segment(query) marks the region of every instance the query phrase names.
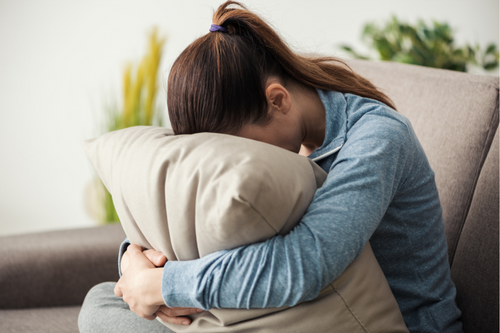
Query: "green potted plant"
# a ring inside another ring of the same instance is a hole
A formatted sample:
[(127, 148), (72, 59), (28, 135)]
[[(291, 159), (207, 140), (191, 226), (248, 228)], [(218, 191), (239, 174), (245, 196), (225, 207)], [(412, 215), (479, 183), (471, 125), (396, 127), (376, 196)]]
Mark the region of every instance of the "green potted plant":
[[(123, 72), (122, 83), (122, 93), (121, 100), (105, 107), (105, 112), (104, 123), (102, 127), (101, 134), (133, 126), (139, 126), (143, 125), (148, 126), (154, 125), (161, 126), (163, 122), (161, 109), (156, 103), (156, 99), (158, 88), (158, 71), (163, 49), (165, 38), (159, 37), (156, 28), (149, 35), (149, 41), (146, 53), (139, 63), (135, 65), (131, 63), (127, 64)], [(87, 190), (87, 209), (94, 218), (101, 224), (118, 223), (119, 219), (114, 206), (111, 195), (106, 189), (99, 178), (97, 176), (94, 181)]]
[[(420, 19), (415, 26), (399, 21), (394, 15), (388, 22), (381, 26), (374, 23), (368, 23), (363, 27), (362, 40), (370, 49), (375, 50), (380, 60), (397, 62), (465, 72), (470, 65), (480, 67), (487, 71), (497, 68), (499, 63), (499, 52), (496, 44), (490, 44), (482, 51), (478, 45), (474, 46), (467, 45), (462, 47), (457, 47), (454, 42), (453, 32), (448, 24), (434, 21), (430, 26)], [(370, 59), (370, 57), (359, 53), (346, 44), (339, 47), (354, 58), (363, 59)]]

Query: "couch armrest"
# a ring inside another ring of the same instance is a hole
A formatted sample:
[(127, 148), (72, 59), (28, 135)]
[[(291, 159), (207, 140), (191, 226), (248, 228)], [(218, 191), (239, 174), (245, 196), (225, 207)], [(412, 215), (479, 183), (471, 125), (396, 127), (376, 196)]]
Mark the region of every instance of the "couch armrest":
[(117, 259), (119, 246), (125, 237), (121, 225), (106, 226), (82, 229), (65, 230), (0, 237), (0, 309), (77, 305), (81, 304), (88, 290), (94, 285), (104, 281), (114, 281), (118, 280)]

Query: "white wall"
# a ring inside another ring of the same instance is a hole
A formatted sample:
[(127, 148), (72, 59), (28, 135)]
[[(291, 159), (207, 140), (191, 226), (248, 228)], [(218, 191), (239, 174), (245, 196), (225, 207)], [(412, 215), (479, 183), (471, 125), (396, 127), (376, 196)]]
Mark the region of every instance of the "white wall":
[[(0, 235), (55, 229), (91, 226), (96, 224), (84, 210), (84, 189), (95, 175), (81, 148), (81, 142), (97, 133), (97, 122), (105, 100), (119, 93), (121, 72), (126, 61), (138, 59), (144, 53), (147, 32), (155, 25), (168, 37), (165, 60), (161, 67), (166, 72), (179, 53), (195, 38), (207, 32), (211, 23), (212, 10), (223, 1), (119, 0), (94, 1), (60, 0), (0, 0)], [(414, 22), (418, 18), (446, 21), (456, 29), (457, 44), (469, 42), (485, 45), (490, 42), (499, 43), (499, 5), (497, 0), (421, 0), (351, 1), (247, 0), (246, 4), (269, 20), (290, 43), (302, 51), (339, 54), (334, 45), (345, 42), (360, 47), (359, 38), (363, 22), (375, 20), (384, 21), (394, 12), (400, 19)]]

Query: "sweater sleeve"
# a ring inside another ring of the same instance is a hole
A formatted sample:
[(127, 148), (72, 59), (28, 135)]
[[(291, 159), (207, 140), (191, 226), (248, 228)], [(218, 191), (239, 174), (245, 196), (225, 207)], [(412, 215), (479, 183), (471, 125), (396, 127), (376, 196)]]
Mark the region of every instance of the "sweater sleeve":
[(382, 219), (399, 186), (404, 182), (405, 174), (412, 157), (412, 146), (416, 139), (406, 123), (389, 117), (367, 114), (357, 121), (347, 134), (347, 139), (331, 166), (325, 183), (316, 193), (312, 203), (298, 225), (287, 236), (276, 236), (266, 241), (227, 251), (221, 251), (193, 261), (169, 262), (165, 265), (162, 281), (162, 296), (168, 307), (227, 308), (263, 308), (289, 306), (315, 298), (319, 292), (341, 274), (344, 270), (360, 253)]
[(128, 247), (130, 244), (130, 243), (127, 237), (121, 244), (119, 249), (118, 260), (118, 272), (120, 277), (122, 276), (121, 267), (121, 260)]

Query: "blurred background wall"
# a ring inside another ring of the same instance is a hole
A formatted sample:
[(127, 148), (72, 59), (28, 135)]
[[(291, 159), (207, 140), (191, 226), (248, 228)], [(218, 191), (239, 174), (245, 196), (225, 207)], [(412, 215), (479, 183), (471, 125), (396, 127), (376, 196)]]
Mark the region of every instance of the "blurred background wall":
[[(95, 175), (82, 149), (81, 141), (96, 136), (99, 132), (98, 126), (106, 102), (119, 96), (121, 87), (121, 76), (126, 62), (138, 60), (146, 50), (148, 32), (156, 25), (160, 34), (167, 37), (164, 57), (159, 69), (167, 76), (171, 65), (180, 52), (196, 38), (208, 32), (213, 10), (223, 1), (124, 0), (88, 1), (66, 0), (0, 0), (0, 235), (97, 225), (85, 210), (85, 190)], [(248, 0), (243, 2), (274, 25), (297, 51), (329, 54), (343, 56), (336, 46), (345, 42), (363, 51), (360, 39), (363, 24), (369, 21), (386, 22), (393, 13), (401, 20), (416, 23), (417, 19), (444, 21), (454, 28), (457, 44), (466, 43), (484, 45), (499, 42), (499, 0), (418, 0), (329, 0)], [(163, 94), (159, 101), (165, 105)]]

